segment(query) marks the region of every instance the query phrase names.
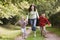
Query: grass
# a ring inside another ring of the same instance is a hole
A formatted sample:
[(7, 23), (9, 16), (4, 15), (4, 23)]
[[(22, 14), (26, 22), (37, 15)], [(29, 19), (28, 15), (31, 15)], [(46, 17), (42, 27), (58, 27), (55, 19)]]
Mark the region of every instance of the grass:
[(26, 40), (44, 40), (44, 37), (42, 37), (39, 30), (37, 30), (37, 36), (35, 37), (33, 37), (33, 33), (32, 32)]
[[(26, 40), (44, 40), (44, 37), (42, 37), (39, 30), (37, 30), (37, 36), (35, 37), (33, 37), (33, 33), (32, 32)], [(56, 34), (56, 35), (60, 36), (60, 28), (59, 28), (47, 27), (47, 30), (51, 32)]]
[[(14, 40), (14, 38), (21, 34), (20, 27), (16, 27), (13, 25), (7, 25), (10, 26), (12, 29), (6, 28), (0, 26), (0, 40)], [(44, 40), (44, 37), (41, 36), (40, 31), (41, 30), (37, 30), (37, 36), (35, 37), (33, 37), (33, 33), (32, 32), (26, 40)], [(47, 27), (47, 30), (52, 32), (60, 36), (60, 28), (57, 28)], [(13, 27), (14, 28), (12, 28), (12, 27)], [(28, 28), (27, 27), (27, 29), (28, 29)]]
[(56, 34), (59, 36), (60, 36), (60, 28), (59, 28), (47, 27), (47, 30)]
[(12, 30), (4, 28), (0, 26), (0, 40), (14, 40), (15, 37), (21, 33), (20, 30)]
[(2, 25), (2, 27), (7, 29), (14, 30), (20, 30), (20, 26), (15, 25), (17, 26), (10, 24), (6, 24), (8, 25)]
[[(0, 40), (14, 40), (15, 38), (16, 37), (21, 34), (20, 27), (21, 26), (17, 26), (9, 24), (10, 25), (6, 25), (0, 26)], [(27, 28), (28, 30), (28, 27)]]

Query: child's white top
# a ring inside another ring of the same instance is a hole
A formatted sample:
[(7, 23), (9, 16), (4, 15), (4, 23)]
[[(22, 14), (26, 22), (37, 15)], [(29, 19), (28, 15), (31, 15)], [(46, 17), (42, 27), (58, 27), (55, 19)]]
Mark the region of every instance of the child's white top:
[(20, 27), (25, 28), (27, 24), (28, 23), (24, 20), (19, 20), (18, 23), (22, 26)]

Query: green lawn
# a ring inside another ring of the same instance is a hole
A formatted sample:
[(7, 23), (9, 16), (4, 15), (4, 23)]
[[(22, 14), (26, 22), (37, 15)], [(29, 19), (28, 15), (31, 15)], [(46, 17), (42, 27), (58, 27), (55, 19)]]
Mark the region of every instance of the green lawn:
[(37, 30), (37, 36), (35, 37), (33, 37), (33, 33), (32, 32), (26, 40), (44, 40), (44, 37), (42, 37), (39, 30)]
[(60, 28), (57, 28), (47, 27), (47, 30), (52, 32), (58, 35), (59, 37), (60, 35)]
[(1, 27), (0, 28), (0, 40), (14, 40), (15, 37), (21, 33), (21, 31), (19, 30), (12, 30)]

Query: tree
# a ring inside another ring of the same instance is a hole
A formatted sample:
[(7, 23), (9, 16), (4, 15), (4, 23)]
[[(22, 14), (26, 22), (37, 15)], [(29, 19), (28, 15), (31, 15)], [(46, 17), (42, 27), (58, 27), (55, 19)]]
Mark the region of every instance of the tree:
[(26, 15), (27, 12), (28, 14), (28, 9), (30, 5), (30, 4), (34, 3), (37, 7), (39, 13), (43, 10), (45, 10), (46, 13), (49, 18), (49, 14), (51, 16), (53, 14), (55, 14), (57, 9), (60, 5), (60, 0), (0, 0), (0, 19), (1, 19), (5, 18), (9, 20), (9, 18), (12, 18), (16, 16), (20, 17), (22, 15)]

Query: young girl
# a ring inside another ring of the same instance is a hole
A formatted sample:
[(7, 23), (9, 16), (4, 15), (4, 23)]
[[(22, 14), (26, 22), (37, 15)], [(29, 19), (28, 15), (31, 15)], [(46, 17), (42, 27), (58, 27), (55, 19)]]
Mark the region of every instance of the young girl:
[(42, 13), (40, 17), (39, 18), (39, 24), (41, 31), (41, 36), (42, 34), (45, 38), (46, 33), (46, 29), (45, 24), (46, 26), (47, 22), (50, 27), (50, 22), (48, 20), (45, 15), (45, 13)]
[(23, 17), (21, 17), (21, 19), (14, 25), (19, 24), (21, 27), (22, 34), (22, 38), (24, 38), (25, 40), (26, 36), (26, 26), (28, 22), (26, 21), (28, 20)]

